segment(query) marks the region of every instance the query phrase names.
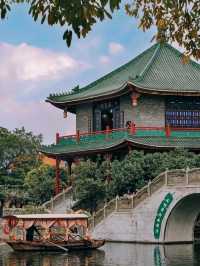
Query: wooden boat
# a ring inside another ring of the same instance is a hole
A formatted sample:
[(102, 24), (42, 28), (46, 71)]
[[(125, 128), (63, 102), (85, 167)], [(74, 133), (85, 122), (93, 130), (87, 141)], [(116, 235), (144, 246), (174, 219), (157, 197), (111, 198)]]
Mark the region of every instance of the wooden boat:
[(83, 249), (96, 249), (104, 245), (105, 241), (101, 239), (97, 240), (91, 238), (88, 233), (88, 216), (84, 214), (32, 214), (30, 215), (23, 215), (7, 216), (3, 217), (3, 231), (5, 236), (4, 241), (16, 251), (63, 251)]
[(62, 247), (65, 249), (70, 250), (96, 249), (104, 245), (105, 241), (106, 240), (94, 240), (94, 239), (90, 241), (86, 240), (74, 241), (58, 241), (54, 242), (40, 241), (21, 241), (19, 240), (17, 241), (9, 240), (5, 242), (16, 251), (48, 251), (61, 252), (62, 250), (61, 246)]

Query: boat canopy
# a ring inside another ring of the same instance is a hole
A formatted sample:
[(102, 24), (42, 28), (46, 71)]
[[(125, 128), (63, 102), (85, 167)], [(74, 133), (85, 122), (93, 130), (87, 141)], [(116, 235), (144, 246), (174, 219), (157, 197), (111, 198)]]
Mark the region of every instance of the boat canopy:
[(75, 226), (82, 226), (87, 228), (88, 226), (88, 216), (85, 214), (29, 214), (25, 215), (12, 215), (4, 216), (3, 219), (3, 224), (11, 228), (18, 227), (20, 227), (26, 229), (26, 230), (33, 226), (39, 226), (46, 229), (56, 225), (60, 227), (71, 228)]
[(3, 217), (3, 219), (8, 219), (12, 218), (19, 219), (88, 219), (88, 216), (85, 214), (81, 214), (73, 213), (71, 214), (34, 214), (16, 215), (8, 215)]

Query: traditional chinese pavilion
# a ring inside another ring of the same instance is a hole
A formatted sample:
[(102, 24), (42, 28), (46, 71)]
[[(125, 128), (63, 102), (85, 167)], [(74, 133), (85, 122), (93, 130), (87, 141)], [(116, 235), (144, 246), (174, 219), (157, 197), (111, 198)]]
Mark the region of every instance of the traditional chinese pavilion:
[(57, 132), (56, 143), (42, 148), (42, 152), (47, 156), (61, 160), (66, 160), (70, 166), (72, 162), (81, 157), (96, 157), (98, 154), (107, 155), (110, 159), (111, 155), (120, 156), (132, 149), (140, 149), (148, 151), (167, 150), (182, 147), (192, 150), (200, 150), (200, 65), (191, 60), (184, 64), (183, 56), (180, 52), (168, 44), (157, 43), (145, 51), (129, 62), (83, 88), (77, 89), (70, 93), (50, 95), (46, 101), (58, 108), (62, 109), (66, 118), (68, 112), (76, 114), (76, 134), (69, 136), (60, 136)]

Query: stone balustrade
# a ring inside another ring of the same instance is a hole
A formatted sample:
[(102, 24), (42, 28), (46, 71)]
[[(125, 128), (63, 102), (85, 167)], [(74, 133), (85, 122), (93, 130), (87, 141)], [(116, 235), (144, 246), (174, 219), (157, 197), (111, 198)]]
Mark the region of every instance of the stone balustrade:
[[(62, 202), (65, 202), (70, 196), (72, 199), (73, 195), (73, 189), (71, 185), (70, 187), (69, 187), (65, 189), (60, 193), (58, 194), (54, 197), (49, 200), (50, 201), (45, 202), (42, 206), (47, 209), (51, 211), (53, 211), (56, 206), (60, 204), (62, 204)], [(70, 205), (69, 207), (71, 207)]]
[(167, 170), (159, 175), (150, 182), (136, 193), (130, 196), (124, 197), (117, 197), (106, 203), (104, 207), (99, 210), (89, 219), (89, 224), (92, 231), (96, 225), (102, 221), (112, 213), (115, 212), (123, 212), (129, 211), (137, 206), (149, 197), (154, 193), (164, 186), (169, 186), (180, 187), (200, 185), (200, 168), (195, 168), (191, 169), (187, 168), (185, 169), (171, 170)]

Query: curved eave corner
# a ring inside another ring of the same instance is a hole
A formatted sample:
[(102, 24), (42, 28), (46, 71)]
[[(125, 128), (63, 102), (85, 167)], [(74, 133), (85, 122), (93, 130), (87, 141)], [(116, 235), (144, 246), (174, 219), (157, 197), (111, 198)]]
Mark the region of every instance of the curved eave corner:
[[(103, 98), (108, 98), (121, 96), (123, 94), (127, 92), (128, 94), (129, 90), (129, 86), (132, 85), (129, 81), (126, 81), (122, 86), (115, 89), (114, 90), (103, 93), (96, 94), (96, 95), (81, 97), (77, 99), (70, 99), (62, 100), (50, 99), (49, 97), (44, 101), (50, 103), (56, 107), (63, 109), (67, 106), (71, 107), (72, 108), (75, 106), (85, 102), (92, 101), (96, 100), (97, 101)], [(79, 94), (74, 94), (77, 95)]]

